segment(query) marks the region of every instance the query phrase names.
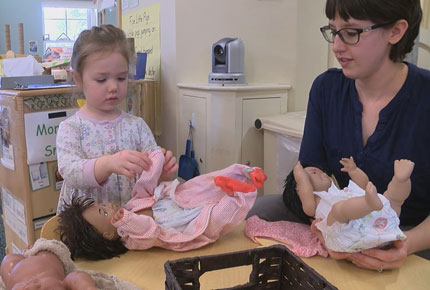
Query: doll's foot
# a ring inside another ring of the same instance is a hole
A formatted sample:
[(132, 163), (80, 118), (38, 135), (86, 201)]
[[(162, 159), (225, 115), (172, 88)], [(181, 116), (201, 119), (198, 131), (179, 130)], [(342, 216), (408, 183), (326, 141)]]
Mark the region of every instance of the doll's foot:
[(395, 160), (394, 165), (394, 178), (399, 182), (406, 182), (410, 177), (414, 168), (414, 162), (411, 161), (406, 159), (402, 159), (400, 160)]
[(253, 184), (258, 188), (262, 188), (264, 183), (267, 178), (266, 174), (264, 172), (261, 168), (253, 167), (255, 168), (248, 168), (244, 170), (244, 174), (250, 181)]
[(238, 192), (247, 193), (256, 191), (256, 187), (253, 185), (225, 176), (216, 176), (214, 179), (214, 183), (219, 187), (226, 193), (232, 195), (235, 193), (233, 192)]
[(381, 210), (383, 207), (383, 205), (379, 197), (375, 186), (369, 181), (366, 187), (365, 194), (365, 198), (369, 207), (372, 211)]

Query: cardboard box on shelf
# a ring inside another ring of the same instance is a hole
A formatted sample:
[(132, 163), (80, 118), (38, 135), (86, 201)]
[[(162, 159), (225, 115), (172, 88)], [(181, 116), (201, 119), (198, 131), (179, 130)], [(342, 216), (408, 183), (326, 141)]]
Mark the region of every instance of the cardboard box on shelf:
[[(32, 90), (25, 91), (7, 90), (0, 90), (0, 133), (1, 137), (0, 160), (0, 188), (2, 197), (3, 221), (5, 227), (7, 248), (9, 253), (33, 243), (39, 236), (39, 232), (44, 219), (55, 214), (62, 182), (56, 175), (57, 167), (55, 141), (56, 129), (59, 122), (69, 115), (62, 112), (72, 112), (77, 109), (76, 100), (79, 96), (74, 94), (74, 90), (70, 88), (56, 89)], [(56, 121), (54, 117), (60, 117)]]

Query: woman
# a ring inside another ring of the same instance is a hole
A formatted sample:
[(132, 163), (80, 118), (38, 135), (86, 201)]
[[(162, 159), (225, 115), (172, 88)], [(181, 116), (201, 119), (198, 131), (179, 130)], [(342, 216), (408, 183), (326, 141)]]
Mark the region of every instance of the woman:
[[(331, 252), (331, 257), (348, 259), (360, 267), (378, 270), (400, 267), (407, 255), (417, 251), (430, 248), (430, 153), (428, 146), (430, 139), (430, 131), (428, 127), (430, 123), (430, 72), (402, 61), (406, 54), (411, 51), (419, 30), (422, 13), (419, 0), (327, 0), (325, 11), (330, 23), (320, 29), (325, 39), (333, 45), (333, 52), (343, 69), (331, 69), (317, 77), (311, 88), (303, 137), (299, 158), (303, 165), (311, 164), (326, 168), (336, 177), (340, 187), (346, 186), (348, 175), (340, 171), (341, 165), (338, 160), (352, 155), (357, 164), (369, 177), (379, 192), (385, 191), (393, 173), (392, 163), (397, 159), (408, 159), (415, 162), (415, 168), (411, 176), (412, 190), (409, 198), (405, 201), (400, 218), (402, 227), (416, 227), (407, 233), (408, 239), (404, 242), (398, 241), (388, 250), (371, 249), (354, 254), (348, 254)], [(268, 205), (269, 199), (280, 198), (275, 196), (256, 201), (256, 207), (249, 215), (256, 214), (263, 218), (296, 220), (292, 214), (284, 211), (283, 216), (267, 216), (258, 213), (265, 207), (264, 211), (274, 213)]]

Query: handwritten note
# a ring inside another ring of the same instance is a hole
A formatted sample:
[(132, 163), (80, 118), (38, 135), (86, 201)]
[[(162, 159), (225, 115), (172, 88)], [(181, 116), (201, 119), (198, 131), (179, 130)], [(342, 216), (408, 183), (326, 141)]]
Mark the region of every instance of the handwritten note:
[[(145, 78), (154, 79), (157, 83), (157, 87), (155, 99), (156, 121), (153, 133), (156, 136), (160, 136), (162, 131), (161, 126), (161, 106), (160, 85), (160, 69), (161, 65), (160, 56), (160, 2), (152, 5), (137, 9), (128, 13), (124, 13), (122, 17), (122, 28), (128, 37), (134, 38), (135, 48), (135, 52), (143, 52), (147, 53), (147, 58)], [(133, 2), (136, 0), (129, 0), (129, 8), (133, 7)]]
[(138, 9), (129, 13), (124, 14), (122, 18), (122, 28), (128, 37), (134, 38), (135, 48), (136, 52), (143, 52), (147, 53), (147, 57), (146, 78), (149, 78), (157, 80), (159, 79), (160, 65), (160, 3)]

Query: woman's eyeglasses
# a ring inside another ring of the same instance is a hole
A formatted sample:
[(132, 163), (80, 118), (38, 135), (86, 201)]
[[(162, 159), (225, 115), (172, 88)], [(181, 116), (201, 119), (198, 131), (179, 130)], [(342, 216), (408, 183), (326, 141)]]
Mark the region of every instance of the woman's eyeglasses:
[(387, 26), (393, 24), (391, 23), (377, 24), (364, 28), (344, 28), (336, 31), (331, 27), (327, 25), (320, 28), (322, 34), (326, 41), (330, 43), (334, 43), (335, 36), (338, 35), (339, 37), (344, 43), (352, 45), (359, 43), (361, 33), (366, 32), (382, 27)]

